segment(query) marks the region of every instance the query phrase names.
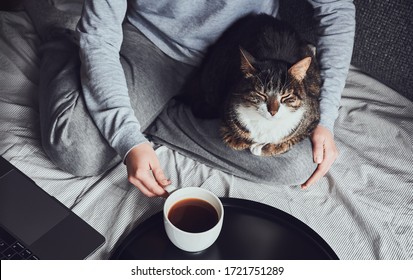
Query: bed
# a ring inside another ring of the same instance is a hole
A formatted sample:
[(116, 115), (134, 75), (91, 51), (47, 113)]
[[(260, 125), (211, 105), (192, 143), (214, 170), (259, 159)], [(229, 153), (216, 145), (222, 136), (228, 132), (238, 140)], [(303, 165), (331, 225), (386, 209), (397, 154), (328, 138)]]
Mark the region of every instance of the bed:
[[(195, 186), (211, 190), (219, 196), (248, 199), (272, 206), (290, 214), (307, 224), (326, 241), (341, 259), (359, 260), (372, 259), (413, 259), (413, 102), (404, 94), (352, 64), (343, 94), (338, 118), (336, 122), (335, 137), (340, 154), (330, 171), (319, 182), (304, 191), (298, 186), (275, 186), (252, 183), (206, 166), (163, 146), (158, 147), (156, 151), (165, 171), (175, 183), (181, 187)], [(136, 227), (146, 219), (162, 209), (163, 198), (147, 198), (128, 182), (124, 165), (120, 164), (100, 176), (90, 177), (77, 177), (59, 170), (47, 157), (43, 151), (40, 142), (37, 90), (39, 61), (38, 56), (39, 39), (25, 11), (13, 12), (0, 11), (0, 154), (23, 171), (48, 193), (54, 196), (106, 237), (106, 243), (91, 255), (88, 259), (108, 259), (118, 244)], [(69, 4), (61, 3), (59, 8), (79, 11), (79, 0)]]

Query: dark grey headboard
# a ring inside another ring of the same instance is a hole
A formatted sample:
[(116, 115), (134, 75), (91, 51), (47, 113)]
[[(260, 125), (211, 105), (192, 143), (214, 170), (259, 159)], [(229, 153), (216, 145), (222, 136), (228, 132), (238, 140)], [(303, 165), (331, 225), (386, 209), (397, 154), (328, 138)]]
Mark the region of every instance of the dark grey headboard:
[[(396, 90), (401, 94), (413, 101), (413, 0), (354, 0), (356, 8), (356, 32), (352, 63), (366, 73), (392, 88)], [(280, 14), (283, 20), (290, 22), (307, 40), (314, 43), (315, 37), (314, 23), (312, 19), (312, 6), (305, 0), (281, 0), (280, 5)]]

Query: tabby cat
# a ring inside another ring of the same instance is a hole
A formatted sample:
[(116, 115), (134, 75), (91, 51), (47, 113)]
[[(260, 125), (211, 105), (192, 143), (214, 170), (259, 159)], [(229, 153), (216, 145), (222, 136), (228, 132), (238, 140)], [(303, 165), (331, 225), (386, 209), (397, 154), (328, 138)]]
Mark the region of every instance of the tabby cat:
[(254, 155), (269, 156), (283, 153), (289, 150), (292, 146), (310, 135), (319, 121), (319, 110), (320, 76), (313, 49), (287, 24), (268, 15), (248, 15), (235, 23), (210, 47), (200, 68), (192, 82), (192, 86), (186, 100), (190, 103), (194, 116), (201, 118), (222, 118), (221, 132), (224, 142), (230, 147), (236, 150), (249, 149)]

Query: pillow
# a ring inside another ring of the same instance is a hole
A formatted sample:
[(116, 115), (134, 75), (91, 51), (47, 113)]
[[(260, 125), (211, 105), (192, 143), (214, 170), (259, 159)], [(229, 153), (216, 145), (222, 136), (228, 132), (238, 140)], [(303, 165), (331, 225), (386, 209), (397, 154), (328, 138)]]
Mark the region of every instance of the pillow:
[[(411, 0), (377, 0), (373, 1), (361, 0), (355, 0), (354, 2), (356, 9), (356, 30), (353, 54), (351, 63), (367, 74), (371, 76), (397, 91), (401, 94), (413, 101), (413, 23), (412, 19), (413, 11), (413, 5)], [(314, 23), (311, 17), (312, 13), (312, 7), (306, 0), (281, 0), (280, 5), (280, 14), (281, 18), (289, 22), (303, 35), (303, 37), (311, 42), (315, 42), (315, 30)]]

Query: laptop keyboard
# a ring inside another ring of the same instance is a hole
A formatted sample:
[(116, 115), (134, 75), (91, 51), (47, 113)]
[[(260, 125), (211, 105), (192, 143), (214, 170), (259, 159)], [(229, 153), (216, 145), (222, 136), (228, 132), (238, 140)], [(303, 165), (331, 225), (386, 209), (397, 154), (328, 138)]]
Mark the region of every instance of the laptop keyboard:
[(20, 242), (17, 240), (1, 227), (0, 228), (0, 260), (38, 260), (38, 257), (36, 256)]

